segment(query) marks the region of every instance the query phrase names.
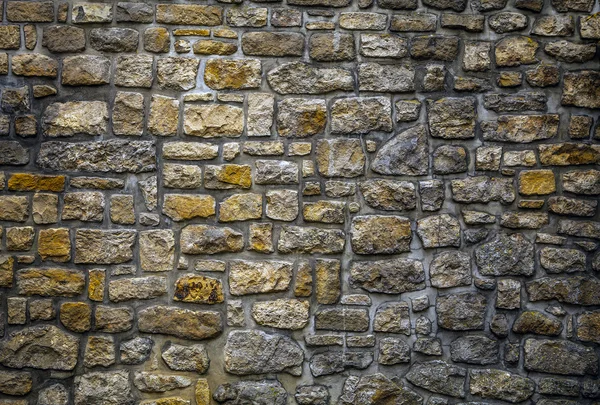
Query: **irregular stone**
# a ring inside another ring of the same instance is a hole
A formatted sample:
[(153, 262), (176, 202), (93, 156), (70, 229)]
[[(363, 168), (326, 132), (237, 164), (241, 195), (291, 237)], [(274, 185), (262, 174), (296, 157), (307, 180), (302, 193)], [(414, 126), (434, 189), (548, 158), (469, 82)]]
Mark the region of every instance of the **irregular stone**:
[(553, 41), (545, 44), (544, 49), (545, 53), (557, 59), (557, 60), (569, 63), (582, 63), (593, 59), (596, 51), (596, 46), (593, 44), (579, 44), (564, 40), (559, 40), (557, 41)]
[(24, 372), (4, 371), (0, 371), (0, 391), (4, 394), (11, 395), (20, 396), (28, 394), (31, 390), (33, 383), (32, 379), (31, 374)]
[(137, 50), (139, 39), (139, 34), (136, 30), (128, 28), (97, 28), (91, 30), (89, 39), (91, 47), (96, 50), (104, 52), (134, 52)]
[(260, 60), (254, 59), (242, 59), (238, 60), (228, 59), (209, 59), (206, 63), (204, 74), (204, 80), (207, 86), (214, 90), (223, 90), (227, 89), (240, 90), (258, 88), (261, 83), (261, 75), (262, 69)]
[(298, 215), (298, 193), (294, 190), (271, 190), (266, 192), (266, 216), (271, 219), (285, 221), (293, 221)]
[(133, 405), (135, 402), (131, 387), (129, 380), (129, 372), (125, 370), (118, 371), (96, 372), (83, 374), (75, 377), (74, 405), (78, 405)]
[(299, 33), (273, 32), (247, 32), (242, 35), (241, 46), (245, 55), (274, 57), (295, 56), (302, 56), (304, 49), (304, 35)]
[(286, 161), (264, 160), (257, 160), (255, 163), (255, 180), (256, 184), (298, 184), (298, 177), (299, 173), (297, 164), (294, 162)]
[(576, 321), (577, 327), (577, 337), (580, 341), (589, 342), (600, 343), (600, 311), (588, 311), (577, 315)]
[(558, 336), (562, 330), (562, 323), (559, 321), (537, 311), (523, 311), (515, 321), (512, 328), (512, 332), (524, 334), (529, 333), (550, 336)]
[(437, 15), (430, 13), (414, 13), (410, 14), (393, 14), (390, 25), (390, 31), (405, 32), (420, 32), (435, 31), (437, 23)]
[(38, 405), (68, 405), (69, 393), (65, 387), (61, 384), (57, 383), (47, 387), (39, 391), (38, 398)]
[(133, 383), (137, 389), (143, 392), (164, 392), (186, 387), (190, 386), (192, 382), (189, 378), (181, 376), (165, 375), (148, 372), (135, 372)]
[(272, 89), (279, 94), (317, 94), (326, 93), (338, 90), (347, 91), (353, 89), (354, 79), (349, 70), (337, 68), (323, 68), (317, 67), (301, 62), (282, 63), (277, 67), (269, 71), (267, 75), (267, 80)]
[(457, 398), (463, 398), (465, 395), (466, 369), (451, 365), (440, 360), (414, 364), (406, 375), (406, 379), (413, 384), (432, 392), (450, 396)]
[(158, 4), (156, 7), (156, 22), (164, 24), (214, 26), (222, 24), (223, 20), (223, 11), (222, 7), (210, 5), (182, 4)]
[(367, 291), (372, 292), (390, 294), (398, 294), (406, 292), (421, 290), (425, 288), (425, 275), (423, 264), (419, 261), (413, 259), (397, 258), (398, 259), (371, 261), (367, 261), (353, 262), (350, 269), (350, 285), (354, 288), (361, 288)]
[(456, 218), (448, 214), (441, 214), (443, 215), (430, 216), (417, 221), (417, 233), (423, 244), (423, 248), (434, 248), (450, 246), (460, 247), (461, 237), (461, 229), (460, 224)]
[(410, 55), (415, 59), (420, 60), (427, 59), (451, 62), (456, 59), (458, 55), (459, 43), (458, 37), (448, 36), (416, 36), (411, 39), (410, 44)]
[(524, 143), (529, 143), (534, 141), (552, 138), (558, 134), (559, 116), (553, 114), (551, 115), (519, 115), (501, 116), (495, 121), (485, 121), (481, 123), (484, 140), (507, 142)]
[[(508, 235), (500, 232), (493, 240), (480, 246), (475, 252), (475, 257), (479, 272), (483, 275), (505, 276), (508, 275), (520, 275), (529, 276), (533, 274), (534, 270), (534, 253), (533, 244), (526, 239), (523, 235), (518, 233)], [(510, 256), (505, 254), (506, 250), (512, 252)]]
[(373, 355), (368, 352), (334, 352), (330, 351), (325, 353), (319, 353), (312, 356), (309, 364), (312, 375), (316, 377), (340, 373), (348, 369), (366, 369), (373, 361)]
[(88, 336), (88, 337), (84, 353), (84, 366), (89, 368), (99, 366), (108, 367), (115, 363), (115, 358), (114, 339), (110, 336)]
[(318, 172), (325, 177), (343, 177), (350, 178), (357, 177), (363, 174), (366, 159), (360, 139), (322, 139), (317, 141), (317, 149), (316, 153)]
[(248, 165), (242, 165), (227, 164), (219, 166), (211, 165), (205, 166), (204, 179), (204, 187), (208, 189), (227, 189), (240, 188), (247, 189), (251, 187), (252, 183), (251, 167)]
[(124, 22), (147, 23), (152, 23), (154, 18), (154, 10), (152, 6), (148, 4), (142, 3), (137, 3), (117, 2), (116, 17), (117, 22)]
[[(241, 381), (233, 383), (227, 383), (219, 386), (212, 397), (219, 403), (230, 403), (231, 401), (242, 402), (249, 402), (259, 400), (265, 405), (286, 405), (288, 395), (281, 383), (276, 380), (264, 380), (260, 381)], [(206, 405), (210, 402), (206, 402), (201, 405)]]
[(276, 261), (233, 261), (230, 266), (229, 277), (229, 287), (232, 295), (242, 295), (283, 291), (288, 290), (292, 277), (292, 264), (288, 262)]
[(569, 273), (579, 271), (585, 271), (586, 265), (586, 254), (576, 249), (565, 249), (550, 247), (545, 247), (539, 251), (540, 262), (541, 266), (549, 273), (561, 273), (565, 272)]
[(496, 65), (506, 67), (519, 66), (523, 64), (532, 64), (538, 61), (535, 56), (535, 54), (539, 46), (538, 42), (526, 36), (511, 36), (503, 39), (496, 44), (495, 49)]
[(447, 139), (466, 139), (475, 137), (475, 120), (476, 116), (475, 99), (471, 97), (457, 98), (448, 97), (437, 100), (427, 100), (427, 111), (430, 130), (432, 136)]
[(259, 374), (283, 372), (297, 376), (301, 375), (304, 353), (297, 343), (285, 336), (276, 334), (269, 334), (256, 330), (237, 330), (229, 333), (224, 351), (225, 368), (227, 372), (237, 375)]
[(187, 135), (197, 136), (205, 138), (232, 137), (240, 137), (244, 128), (244, 114), (242, 108), (221, 104), (212, 104), (210, 105), (186, 105), (184, 109), (184, 133)]
[(367, 34), (365, 33), (360, 35), (360, 54), (367, 57), (386, 58), (403, 58), (408, 52), (408, 44), (406, 39), (399, 36), (388, 34)]
[(460, 252), (444, 252), (435, 256), (430, 264), (429, 273), (432, 286), (438, 288), (449, 288), (463, 285), (470, 286), (472, 281), (471, 268), (471, 260), (468, 254)]
[(441, 145), (433, 152), (433, 169), (435, 174), (445, 174), (458, 173), (467, 171), (467, 152), (462, 146)]
[(53, 78), (57, 77), (58, 65), (57, 61), (49, 57), (38, 54), (21, 54), (12, 56), (12, 70), (13, 74), (21, 76), (49, 77)]
[(218, 156), (218, 146), (210, 143), (188, 142), (168, 142), (163, 144), (162, 151), (162, 155), (165, 159), (178, 160), (212, 160)]
[(164, 200), (163, 209), (163, 213), (176, 222), (194, 218), (205, 218), (215, 215), (215, 202), (213, 196), (203, 195), (171, 194), (166, 194)]
[(121, 230), (109, 230), (77, 229), (75, 236), (75, 263), (117, 264), (126, 262), (132, 259), (136, 233), (135, 231)]
[(115, 172), (119, 173), (128, 172), (138, 173), (155, 170), (156, 156), (154, 143), (150, 141), (139, 141), (109, 140), (105, 141), (79, 143), (57, 142), (42, 142), (36, 161), (39, 168), (57, 171), (84, 171)]
[(110, 80), (110, 60), (102, 56), (88, 55), (79, 55), (75, 56), (70, 56), (63, 59), (61, 81), (62, 85), (81, 86), (87, 86), (108, 84)]
[(267, 93), (253, 93), (248, 95), (247, 124), (246, 122), (248, 136), (267, 136), (271, 134), (271, 128), (273, 123), (274, 107), (274, 95)]
[[(122, 364), (141, 364), (147, 360), (150, 356), (154, 342), (151, 338), (136, 337), (132, 339), (125, 341), (120, 344), (120, 360)], [(188, 362), (188, 359), (184, 360)]]
[(0, 141), (0, 164), (5, 165), (26, 165), (29, 161), (29, 151), (22, 146), (19, 142), (13, 141)]
[(309, 54), (312, 59), (322, 62), (336, 62), (353, 60), (355, 56), (354, 38), (352, 34), (328, 33), (318, 33), (310, 36), (309, 41)]
[(371, 165), (371, 169), (377, 173), (381, 174), (400, 175), (425, 175), (428, 171), (428, 151), (427, 130), (424, 125), (418, 125), (404, 131), (393, 137), (379, 149)]
[(223, 302), (224, 299), (221, 282), (217, 279), (207, 277), (200, 275), (188, 274), (178, 278), (175, 283), (174, 296), (174, 301), (189, 302), (203, 304), (214, 304)]
[(582, 376), (586, 374), (590, 374), (595, 375), (598, 371), (598, 357), (595, 353), (592, 348), (568, 341), (560, 340), (526, 339), (524, 346), (524, 366), (526, 370), (565, 375), (571, 375)]
[(396, 380), (389, 380), (384, 374), (378, 373), (371, 375), (364, 375), (360, 377), (349, 377), (344, 384), (342, 395), (339, 399), (339, 403), (345, 405), (358, 405), (364, 402), (375, 405), (382, 405), (386, 402), (397, 403), (403, 403), (406, 405), (417, 405), (422, 404), (422, 397)]
[(545, 277), (537, 279), (526, 284), (526, 288), (529, 295), (529, 300), (534, 302), (537, 301), (556, 300), (563, 303), (582, 305), (599, 305), (600, 299), (600, 283), (596, 279), (577, 276), (572, 276), (568, 278), (555, 278)]
[(499, 359), (499, 344), (496, 340), (480, 335), (474, 335), (459, 337), (451, 342), (450, 346), (450, 350), (452, 361), (471, 364), (486, 365), (498, 363)]
[(351, 235), (352, 249), (355, 253), (362, 254), (391, 254), (409, 251), (412, 234), (410, 228), (410, 222), (407, 218), (396, 216), (385, 216), (372, 215), (355, 217), (352, 222)]
[(182, 371), (196, 372), (201, 374), (207, 372), (209, 365), (209, 360), (208, 355), (204, 346), (199, 344), (187, 346), (172, 343), (163, 351), (161, 356), (167, 365), (171, 370)]
[(526, 79), (529, 84), (533, 87), (545, 87), (557, 85), (560, 81), (560, 72), (558, 67), (550, 65), (539, 65), (534, 69), (526, 71)]
[(184, 91), (192, 89), (196, 86), (196, 78), (199, 66), (199, 60), (193, 58), (177, 57), (171, 57), (167, 58), (162, 58), (157, 61), (157, 81), (160, 88), (180, 91)]
[(29, 296), (35, 295), (52, 297), (53, 296), (72, 297), (80, 295), (84, 291), (85, 285), (85, 277), (82, 271), (77, 270), (54, 268), (27, 268), (16, 271), (16, 282), (19, 294)]
[(543, 212), (528, 212), (508, 211), (503, 213), (500, 219), (501, 226), (513, 229), (538, 229), (549, 223), (549, 218), (547, 213)]
[(547, 144), (538, 146), (540, 161), (543, 166), (560, 166), (575, 165), (596, 164), (600, 162), (600, 146), (580, 143), (558, 143), (556, 144)]
[(308, 301), (302, 301), (294, 299), (277, 299), (279, 300), (255, 302), (252, 307), (252, 316), (256, 323), (260, 325), (281, 329), (298, 330), (302, 329), (308, 324), (309, 318), (309, 310), (310, 306)]
[(66, 193), (64, 196), (64, 203), (62, 213), (62, 220), (69, 220), (73, 219), (88, 222), (102, 222), (104, 217), (104, 212), (105, 204), (104, 195), (100, 192), (76, 192), (72, 193)]
[(134, 314), (132, 309), (127, 307), (111, 307), (100, 305), (96, 307), (95, 314), (95, 329), (100, 332), (115, 333), (125, 332), (129, 330), (133, 327), (134, 319)]
[(74, 3), (72, 9), (72, 22), (76, 24), (99, 23), (110, 23), (113, 18), (113, 4), (108, 4), (85, 2)]
[(327, 110), (325, 100), (294, 98), (286, 98), (278, 103), (277, 130), (279, 136), (288, 137), (297, 137), (301, 138), (321, 134), (325, 129), (327, 121)]
[[(545, 94), (541, 92), (523, 92), (512, 94), (498, 93), (492, 93), (484, 95), (483, 104), (486, 109), (494, 111), (498, 113), (504, 112), (537, 111), (542, 111), (546, 110), (547, 98)], [(553, 118), (557, 116), (549, 116)]]
[(536, 35), (553, 37), (558, 36), (569, 36), (573, 34), (575, 29), (575, 24), (572, 16), (556, 15), (550, 15), (546, 16), (540, 16), (535, 19), (531, 32), (531, 33)]
[(391, 111), (391, 104), (388, 98), (381, 97), (353, 97), (349, 98), (345, 98), (334, 101), (331, 108), (331, 129), (334, 134), (365, 134), (374, 131), (383, 131), (388, 132), (392, 130)]
[(141, 87), (148, 88), (152, 86), (153, 76), (153, 57), (150, 55), (121, 55), (116, 58), (115, 79), (115, 85), (125, 87)]
[(77, 134), (96, 135), (106, 134), (108, 121), (108, 111), (106, 102), (94, 101), (72, 101), (64, 103), (54, 103), (49, 105), (44, 112), (42, 120), (42, 127), (45, 135), (52, 137), (59, 137), (72, 136)]
[(414, 91), (415, 70), (411, 66), (405, 65), (385, 65), (374, 63), (363, 63), (358, 66), (358, 73), (359, 91), (387, 92), (410, 92)]
[(376, 332), (382, 332), (403, 334), (409, 336), (411, 332), (411, 326), (408, 303), (401, 301), (399, 302), (390, 302), (381, 304), (376, 311), (373, 324), (373, 330)]
[(533, 395), (535, 387), (534, 381), (528, 378), (504, 371), (492, 369), (482, 369), (480, 370), (470, 370), (470, 378), (469, 387), (471, 394), (486, 398), (497, 399), (514, 403), (525, 401)]
[(481, 294), (474, 292), (465, 292), (462, 293), (439, 295), (436, 304), (436, 311), (438, 319), (438, 325), (444, 329), (455, 330), (476, 330), (484, 328), (484, 320), (487, 303), (486, 298)]
[(366, 332), (369, 327), (369, 314), (367, 310), (362, 308), (325, 308), (327, 309), (322, 309), (315, 313), (315, 329), (320, 330), (348, 331), (359, 332)]
[(373, 208), (389, 211), (396, 210), (412, 210), (416, 208), (416, 196), (415, 187), (412, 182), (387, 180), (383, 179), (375, 179), (363, 182), (359, 184), (360, 189), (365, 199), (366, 204)]
[(119, 302), (131, 300), (142, 300), (151, 299), (165, 295), (167, 292), (167, 285), (166, 278), (160, 277), (141, 277), (137, 278), (120, 278), (115, 280), (111, 280), (109, 284), (109, 297), (112, 302)]
[(260, 219), (262, 215), (262, 194), (246, 193), (244, 194), (235, 194), (224, 199), (219, 205), (219, 221), (221, 222), (242, 221), (252, 219)]
[(174, 307), (156, 305), (138, 311), (138, 327), (141, 332), (162, 334), (175, 336), (184, 339), (198, 340), (211, 338), (220, 334), (223, 328), (221, 314), (213, 311), (196, 311)]
[(55, 326), (51, 325), (30, 327), (11, 333), (0, 346), (0, 363), (7, 367), (14, 368), (23, 368), (27, 367), (45, 370), (56, 370), (69, 371), (74, 369), (77, 363), (79, 347), (79, 340), (75, 337), (64, 332)]
[(566, 105), (572, 105), (577, 107), (590, 108), (600, 108), (600, 72), (587, 70), (576, 72), (565, 72), (563, 79), (563, 91), (561, 100), (561, 104)]
[(162, 27), (151, 27), (146, 29), (145, 29), (143, 38), (144, 44), (144, 50), (148, 52), (161, 53), (168, 53), (170, 49), (171, 41), (169, 32), (166, 28)]
[(187, 254), (213, 254), (225, 252), (237, 252), (242, 250), (244, 243), (242, 234), (231, 228), (210, 226), (206, 225), (188, 225), (181, 230), (180, 240), (181, 252)]

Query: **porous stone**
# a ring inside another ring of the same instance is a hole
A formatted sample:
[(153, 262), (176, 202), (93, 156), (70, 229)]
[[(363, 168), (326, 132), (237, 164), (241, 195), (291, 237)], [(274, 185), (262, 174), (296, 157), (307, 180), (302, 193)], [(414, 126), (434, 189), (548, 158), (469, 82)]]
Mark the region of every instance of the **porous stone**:
[(322, 139), (317, 141), (316, 157), (317, 161), (317, 166), (319, 173), (325, 177), (342, 177), (351, 178), (360, 176), (364, 173), (366, 158), (361, 141), (358, 139)]
[(511, 373), (494, 369), (483, 369), (481, 370), (470, 370), (470, 378), (469, 387), (471, 394), (485, 398), (498, 399), (514, 403), (522, 402), (532, 396), (534, 392), (535, 384), (533, 380)]
[(598, 370), (598, 357), (591, 348), (570, 341), (535, 339), (526, 339), (524, 346), (524, 366), (526, 370), (565, 375), (569, 375), (582, 376), (588, 374), (596, 374)]
[(436, 248), (450, 246), (459, 247), (461, 242), (461, 228), (460, 224), (456, 218), (448, 214), (441, 214), (443, 215), (430, 216), (417, 221), (417, 233), (423, 244), (423, 248)]
[(85, 374), (75, 377), (74, 404), (79, 405), (89, 404), (90, 405), (115, 405), (119, 404), (126, 405), (131, 405), (135, 403), (129, 380), (129, 373), (123, 369), (117, 371), (95, 372)]
[(354, 218), (352, 222), (351, 233), (351, 239), (352, 249), (355, 253), (362, 254), (391, 254), (405, 252), (410, 250), (410, 242), (412, 238), (412, 234), (408, 218), (396, 216), (389, 216), (372, 215), (368, 216), (359, 216)]
[(486, 297), (479, 293), (473, 292), (466, 292), (453, 294), (439, 295), (436, 302), (436, 311), (438, 318), (438, 325), (444, 329), (455, 330), (476, 330), (484, 328), (484, 320), (487, 303)]
[(288, 289), (290, 285), (292, 277), (292, 266), (290, 262), (272, 261), (235, 261), (230, 265), (229, 282), (230, 291), (232, 295), (242, 295), (262, 293), (284, 291)]
[(413, 384), (429, 391), (462, 399), (465, 395), (466, 369), (452, 365), (440, 360), (434, 361), (419, 363), (415, 363), (411, 369), (406, 375), (406, 379)]
[(196, 372), (202, 374), (208, 370), (209, 362), (208, 354), (204, 345), (198, 344), (187, 346), (176, 344), (170, 344), (167, 349), (162, 352), (161, 357), (171, 370)]
[(254, 59), (242, 59), (238, 60), (228, 59), (209, 59), (206, 63), (204, 74), (204, 80), (207, 86), (215, 90), (231, 89), (236, 90), (251, 89), (259, 87), (261, 83), (261, 78), (262, 66), (260, 60)]
[(481, 365), (486, 365), (498, 363), (499, 359), (499, 345), (498, 341), (482, 335), (474, 335), (468, 336), (459, 337), (451, 342), (450, 350), (452, 361), (456, 362)]
[[(533, 244), (526, 239), (524, 235), (519, 233), (511, 234), (499, 233), (493, 240), (480, 246), (475, 252), (475, 258), (478, 269), (481, 274), (486, 275), (502, 276), (511, 275), (522, 275), (529, 276), (533, 274), (534, 270), (534, 253)], [(508, 256), (503, 253), (508, 250), (512, 251), (512, 255)]]
[(156, 305), (138, 311), (138, 327), (141, 332), (166, 334), (185, 339), (199, 340), (211, 338), (220, 334), (223, 328), (221, 314), (217, 312), (185, 309), (169, 306)]

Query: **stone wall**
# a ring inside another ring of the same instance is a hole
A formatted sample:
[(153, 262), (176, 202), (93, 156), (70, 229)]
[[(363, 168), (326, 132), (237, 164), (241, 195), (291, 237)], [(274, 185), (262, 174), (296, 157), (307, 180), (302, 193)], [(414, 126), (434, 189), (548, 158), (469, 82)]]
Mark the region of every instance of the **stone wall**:
[(248, 405), (353, 405), (529, 404), (552, 405), (600, 404), (600, 219), (597, 208), (600, 191), (600, 65), (597, 47), (600, 39), (600, 7), (596, 0), (241, 0), (116, 2), (1, 1), (0, 6), (0, 405)]

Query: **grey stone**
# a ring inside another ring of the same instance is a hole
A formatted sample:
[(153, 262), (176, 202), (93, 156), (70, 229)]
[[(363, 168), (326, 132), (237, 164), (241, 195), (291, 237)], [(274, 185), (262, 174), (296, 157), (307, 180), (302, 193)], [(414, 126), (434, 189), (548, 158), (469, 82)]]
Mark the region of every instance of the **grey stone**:
[(261, 381), (243, 381), (232, 383), (228, 383), (218, 386), (214, 393), (213, 397), (217, 402), (229, 404), (236, 403), (258, 403), (262, 405), (286, 405), (288, 395), (284, 388), (278, 380), (263, 380)]
[(524, 366), (526, 370), (565, 375), (569, 375), (582, 376), (588, 374), (596, 375), (598, 371), (598, 357), (592, 348), (568, 341), (558, 340), (526, 339), (524, 346)]
[(460, 286), (466, 286), (471, 285), (472, 281), (471, 264), (471, 260), (469, 255), (463, 252), (457, 251), (451, 251), (449, 252), (443, 252), (435, 256), (431, 262), (429, 270), (431, 285), (437, 288), (448, 288)]
[(514, 403), (525, 401), (533, 395), (535, 387), (534, 381), (528, 378), (504, 371), (492, 369), (482, 369), (480, 370), (470, 370), (470, 380), (469, 385), (471, 394), (485, 398), (497, 399)]
[(350, 269), (350, 285), (355, 288), (359, 287), (367, 291), (388, 294), (396, 294), (424, 289), (425, 273), (421, 262), (413, 259), (397, 258), (398, 259), (371, 261), (365, 261), (353, 262)]
[(354, 79), (349, 71), (345, 69), (333, 68), (318, 68), (302, 62), (291, 62), (282, 64), (268, 72), (267, 76), (267, 80), (272, 89), (278, 93), (283, 94), (320, 94), (338, 90), (347, 91), (353, 88)]
[(88, 373), (75, 377), (75, 382), (74, 405), (131, 405), (135, 403), (129, 380), (129, 372), (124, 370), (117, 371), (99, 372)]
[(380, 148), (372, 162), (371, 169), (377, 173), (381, 174), (398, 175), (424, 175), (428, 173), (428, 151), (427, 130), (424, 125), (418, 125), (404, 131), (393, 137)]
[[(534, 253), (533, 244), (526, 239), (522, 234), (509, 234), (500, 233), (491, 241), (482, 245), (476, 249), (475, 254), (476, 263), (481, 274), (486, 275), (502, 276), (509, 275), (522, 275), (529, 276), (533, 274), (534, 270)], [(505, 254), (506, 250), (513, 253), (509, 256)]]
[(310, 370), (314, 377), (318, 377), (333, 374), (340, 373), (348, 369), (366, 369), (373, 361), (373, 355), (369, 352), (352, 352), (348, 351), (344, 352), (328, 351), (329, 352), (316, 354), (311, 357), (309, 364)]
[(472, 364), (483, 365), (496, 364), (499, 360), (499, 345), (498, 341), (481, 335), (474, 335), (459, 337), (451, 342), (450, 347), (451, 361)]
[(465, 292), (462, 293), (439, 295), (436, 302), (436, 311), (438, 318), (438, 325), (444, 329), (453, 330), (476, 330), (484, 328), (484, 321), (487, 304), (487, 300), (482, 294), (475, 292)]
[(413, 384), (432, 392), (459, 398), (463, 398), (465, 395), (466, 369), (452, 365), (440, 360), (434, 361), (414, 364), (406, 375), (406, 379)]

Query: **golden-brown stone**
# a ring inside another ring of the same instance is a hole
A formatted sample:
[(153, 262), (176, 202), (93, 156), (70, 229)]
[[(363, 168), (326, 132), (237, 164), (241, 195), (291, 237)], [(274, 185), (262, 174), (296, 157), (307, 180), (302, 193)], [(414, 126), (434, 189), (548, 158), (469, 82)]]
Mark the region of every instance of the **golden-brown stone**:
[(105, 291), (105, 285), (106, 273), (104, 269), (91, 269), (88, 274), (89, 274), (88, 296), (90, 300), (100, 302), (102, 302), (104, 297)]
[(41, 175), (26, 173), (16, 173), (11, 175), (8, 181), (8, 188), (12, 191), (48, 191), (59, 192), (64, 190), (65, 182), (65, 176), (60, 175), (56, 176), (46, 175)]
[(189, 274), (179, 278), (175, 284), (174, 300), (177, 301), (198, 303), (207, 304), (213, 304), (222, 303), (224, 299), (222, 284), (218, 279), (193, 274)]
[(181, 221), (196, 218), (206, 218), (215, 215), (215, 199), (211, 196), (203, 195), (166, 194), (165, 197), (163, 207), (163, 213), (171, 218), (175, 221)]
[(0, 287), (6, 287), (10, 288), (13, 284), (13, 274), (14, 258), (10, 256), (6, 256), (2, 255), (4, 256), (0, 256)]
[(91, 308), (89, 304), (82, 302), (66, 302), (61, 305), (60, 310), (60, 315), (59, 315), (61, 323), (69, 330), (80, 333), (88, 331), (91, 326)]
[(544, 195), (554, 193), (556, 190), (556, 185), (554, 173), (552, 170), (530, 170), (528, 171), (522, 171), (519, 175), (519, 193), (523, 195)]
[(49, 260), (57, 262), (66, 262), (70, 260), (71, 256), (71, 246), (69, 232), (67, 228), (53, 228), (49, 229), (43, 229), (39, 231), (38, 242), (38, 253), (43, 260)]
[(202, 378), (197, 381), (195, 388), (195, 397), (197, 405), (210, 405), (211, 401), (210, 390), (207, 379)]

